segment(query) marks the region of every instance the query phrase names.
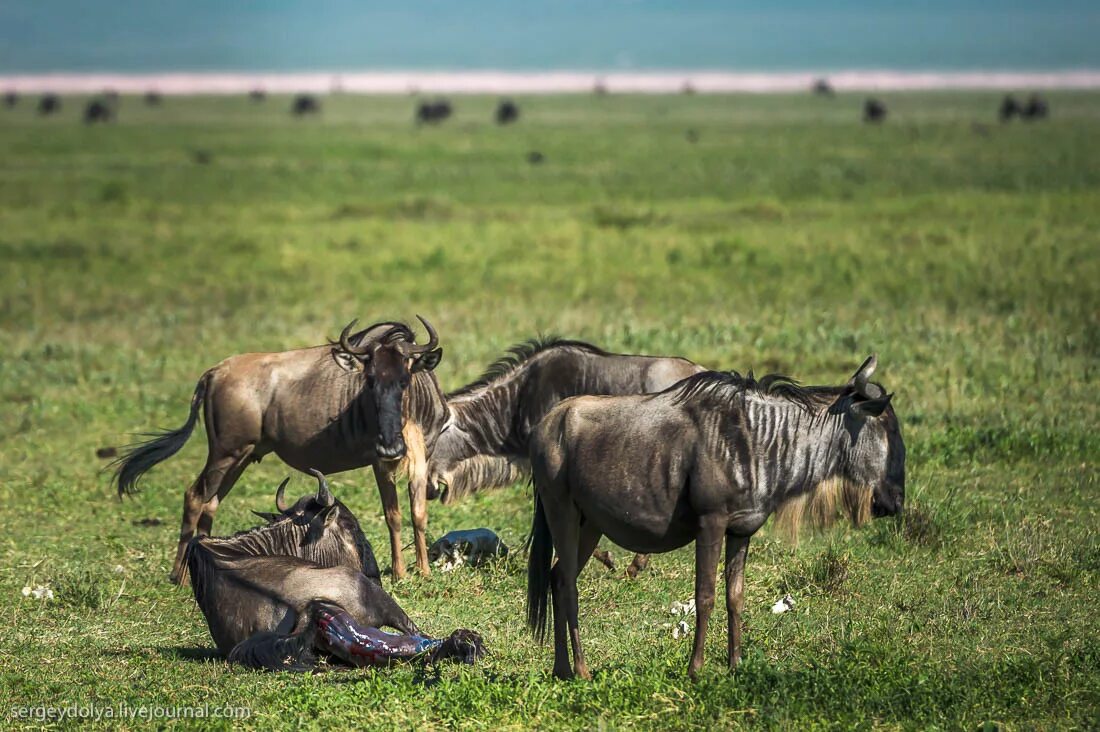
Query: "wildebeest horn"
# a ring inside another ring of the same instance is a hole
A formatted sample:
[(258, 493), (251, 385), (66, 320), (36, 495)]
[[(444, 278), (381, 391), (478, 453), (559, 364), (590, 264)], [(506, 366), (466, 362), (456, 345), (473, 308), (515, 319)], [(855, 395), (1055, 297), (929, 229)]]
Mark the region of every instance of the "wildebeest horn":
[(327, 507), (334, 505), (334, 498), (328, 487), (327, 481), (323, 473), (315, 469), (310, 469), (310, 473), (318, 480), (318, 488), (316, 500), (322, 505)]
[(884, 395), (885, 391), (875, 384), (869, 382), (870, 377), (874, 372), (877, 366), (877, 355), (871, 354), (860, 367), (848, 382), (848, 386), (853, 387), (858, 394), (868, 399), (876, 399), (880, 398)]
[(433, 350), (437, 347), (439, 342), (437, 333), (430, 323), (426, 319), (419, 315), (416, 316), (424, 326), (429, 336), (429, 342), (422, 345), (411, 345), (408, 349), (408, 353), (412, 354), (419, 353), (425, 353)]
[(284, 513), (288, 510), (289, 506), (286, 504), (284, 495), (286, 486), (287, 486), (290, 480), (290, 476), (288, 476), (279, 484), (275, 497), (275, 504), (278, 511)]
[(352, 346), (349, 340), (350, 333), (359, 320), (355, 319), (346, 325), (341, 334), (339, 340), (340, 347), (347, 353), (353, 355), (365, 355), (370, 349), (369, 345), (360, 347)]

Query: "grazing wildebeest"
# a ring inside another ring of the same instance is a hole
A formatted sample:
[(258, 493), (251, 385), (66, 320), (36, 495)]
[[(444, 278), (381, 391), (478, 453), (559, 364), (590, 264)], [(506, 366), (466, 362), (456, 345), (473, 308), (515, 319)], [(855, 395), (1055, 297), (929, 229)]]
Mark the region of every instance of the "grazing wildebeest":
[(883, 121), (887, 115), (887, 109), (884, 103), (874, 98), (870, 98), (865, 101), (863, 112), (863, 121), (869, 123), (878, 123)]
[[(426, 637), (380, 584), (376, 563), (354, 515), (333, 498), (321, 473), (313, 471), (319, 482), (317, 495), (304, 497), (263, 526), (225, 538), (195, 537), (187, 546), (187, 559), (194, 595), (220, 652), (232, 662), (273, 670), (306, 670), (315, 666), (321, 653), (352, 665), (384, 665), (396, 660), (417, 659), (436, 661), (448, 658), (472, 663), (483, 654), (481, 637), (471, 631), (457, 631), (445, 640)], [(396, 628), (402, 635), (381, 632), (383, 626)], [(281, 504), (285, 480), (276, 501)]]
[(834, 95), (834, 90), (829, 81), (825, 78), (820, 78), (815, 80), (812, 86), (812, 92), (817, 95), (831, 97)]
[(999, 117), (1002, 122), (1009, 122), (1013, 117), (1022, 114), (1022, 107), (1012, 95), (1006, 95), (1002, 101), (999, 111)]
[(3, 103), (6, 108), (13, 108), (17, 106), (19, 99), (18, 93), (13, 90), (9, 90), (3, 94)]
[(528, 163), (534, 165), (542, 164), (545, 160), (545, 156), (541, 151), (533, 150), (534, 151), (529, 151), (526, 157)]
[(316, 97), (309, 95), (301, 94), (294, 99), (291, 112), (296, 116), (303, 116), (311, 114), (316, 114), (320, 112), (320, 102)]
[(151, 90), (145, 93), (144, 98), (145, 103), (149, 106), (159, 106), (162, 101), (162, 97), (160, 93), (153, 90)]
[[(696, 543), (696, 627), (689, 673), (694, 678), (702, 668), (705, 633), (714, 602), (716, 572), (723, 540), (726, 546), (726, 600), (728, 616), (728, 667), (732, 671), (740, 660), (744, 565), (750, 538), (776, 510), (792, 522), (804, 518), (825, 524), (842, 508), (854, 522), (901, 512), (904, 499), (905, 450), (889, 393), (869, 380), (877, 363), (873, 356), (841, 387), (801, 387), (784, 377), (745, 378), (735, 373), (706, 372), (693, 376), (657, 395), (573, 398), (562, 402), (541, 421), (530, 442), (535, 499), (528, 577), (527, 624), (540, 639), (546, 635), (549, 596), (553, 602), (554, 676), (591, 678), (580, 643), (576, 578), (603, 534), (625, 548), (640, 552), (663, 552)], [(573, 653), (572, 670), (568, 662), (567, 630)], [(559, 557), (552, 569), (552, 552)]]
[[(424, 381), (416, 388), (410, 388), (409, 399), (422, 417), (409, 417), (423, 436), (426, 467), (411, 469), (409, 494), (434, 496), (439, 489), (446, 504), (479, 490), (509, 485), (529, 475), (528, 448), (531, 432), (540, 421), (558, 402), (570, 396), (636, 394), (660, 391), (704, 368), (684, 358), (613, 354), (585, 342), (548, 338), (515, 345), (506, 355), (493, 363), (479, 379), (445, 396), (435, 382)], [(638, 556), (627, 571), (633, 576), (646, 566), (646, 557)], [(424, 479), (427, 487), (414, 489), (412, 482)]]
[(453, 111), (451, 103), (448, 100), (442, 99), (430, 102), (422, 102), (418, 105), (416, 113), (416, 122), (419, 124), (436, 124), (442, 122), (451, 116)]
[(38, 105), (37, 110), (40, 115), (47, 116), (59, 111), (61, 107), (61, 100), (59, 96), (51, 93), (46, 93), (40, 99)]
[(265, 101), (266, 97), (266, 93), (262, 88), (257, 88), (249, 91), (248, 96), (252, 102), (257, 103)]
[(510, 99), (504, 99), (498, 105), (495, 115), (495, 120), (498, 125), (506, 125), (518, 121), (520, 113), (519, 107)]
[[(149, 441), (132, 446), (115, 464), (119, 495), (134, 492), (140, 477), (150, 468), (177, 453), (191, 435), (201, 406), (205, 414), (208, 449), (206, 465), (185, 493), (181, 534), (171, 578), (174, 583), (184, 581), (184, 550), (194, 534), (209, 535), (216, 509), (247, 467), (272, 451), (297, 470), (318, 469), (330, 474), (372, 465), (390, 528), (394, 578), (404, 576), (400, 537), (400, 517), (393, 478), (407, 452), (403, 431), (403, 396), (411, 381), (437, 365), (442, 355), (435, 330), (421, 317), (430, 339), (426, 345), (415, 345), (413, 332), (403, 323), (383, 322), (352, 335), (349, 323), (336, 343), (284, 352), (242, 354), (223, 361), (201, 375), (192, 398), (189, 418), (181, 428), (156, 434)], [(428, 571), (426, 536), (417, 535), (417, 567)], [(397, 512), (396, 532), (390, 516)]]
[(1049, 110), (1048, 104), (1044, 98), (1037, 94), (1034, 94), (1029, 97), (1027, 104), (1019, 111), (1020, 118), (1028, 121), (1033, 120), (1044, 119), (1048, 116)]
[(88, 102), (85, 108), (83, 116), (83, 121), (89, 125), (101, 122), (104, 123), (112, 121), (114, 114), (112, 107), (106, 102), (97, 98)]

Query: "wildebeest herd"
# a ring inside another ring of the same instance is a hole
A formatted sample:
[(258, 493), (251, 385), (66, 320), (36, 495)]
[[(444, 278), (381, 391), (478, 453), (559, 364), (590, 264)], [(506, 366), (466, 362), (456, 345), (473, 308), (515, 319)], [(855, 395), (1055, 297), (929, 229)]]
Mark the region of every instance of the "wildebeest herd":
[[(772, 514), (789, 525), (827, 523), (843, 512), (855, 523), (901, 512), (904, 501), (905, 451), (890, 394), (871, 379), (877, 363), (873, 356), (838, 386), (802, 386), (785, 377), (712, 371), (681, 357), (614, 354), (582, 341), (543, 339), (518, 344), (469, 385), (444, 393), (435, 374), (443, 355), (439, 333), (421, 317), (428, 339), (422, 345), (404, 322), (380, 322), (356, 332), (352, 322), (330, 343), (291, 351), (236, 355), (207, 370), (198, 380), (185, 424), (130, 447), (115, 463), (119, 494), (133, 493), (142, 474), (183, 447), (202, 412), (208, 441), (207, 462), (184, 495), (182, 526), (171, 581), (189, 582), (218, 649), (231, 661), (266, 669), (308, 669), (325, 659), (334, 664), (379, 665), (401, 660), (474, 662), (485, 652), (482, 637), (473, 630), (457, 630), (444, 639), (424, 634), (383, 588), (378, 562), (352, 511), (332, 495), (323, 475), (372, 466), (388, 528), (393, 580), (404, 576), (397, 480), (407, 478), (418, 572), (430, 574), (426, 537), (428, 500), (457, 501), (477, 490), (510, 485), (530, 475), (535, 493), (527, 575), (527, 622), (540, 639), (552, 620), (556, 677), (589, 676), (580, 640), (576, 579), (603, 536), (637, 554), (630, 574), (644, 568), (646, 556), (695, 543), (697, 621), (689, 674), (694, 677), (702, 666), (705, 631), (714, 603), (716, 569), (724, 542), (729, 669), (740, 661), (743, 574), (750, 539)], [(285, 499), (286, 481), (275, 491), (276, 513), (257, 512), (265, 524), (227, 538), (210, 537), (215, 511), (247, 467), (271, 452), (319, 482), (316, 492), (291, 503)], [(502, 553), (489, 531), (486, 553)]]

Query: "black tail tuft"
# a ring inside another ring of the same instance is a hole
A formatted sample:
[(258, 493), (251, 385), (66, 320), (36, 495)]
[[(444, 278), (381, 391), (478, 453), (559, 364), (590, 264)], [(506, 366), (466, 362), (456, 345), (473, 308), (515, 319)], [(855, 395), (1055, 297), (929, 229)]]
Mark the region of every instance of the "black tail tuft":
[(175, 455), (188, 440), (194, 428), (205, 394), (208, 376), (204, 375), (199, 381), (192, 398), (188, 420), (178, 429), (144, 434), (152, 439), (127, 446), (126, 451), (117, 459), (110, 464), (114, 467), (119, 496), (136, 493), (138, 482), (145, 472), (157, 464)]
[(548, 626), (551, 585), (551, 569), (553, 554), (553, 541), (542, 503), (536, 492), (534, 503), (534, 513), (530, 539), (530, 550), (528, 560), (527, 624), (532, 633), (539, 642), (544, 642)]

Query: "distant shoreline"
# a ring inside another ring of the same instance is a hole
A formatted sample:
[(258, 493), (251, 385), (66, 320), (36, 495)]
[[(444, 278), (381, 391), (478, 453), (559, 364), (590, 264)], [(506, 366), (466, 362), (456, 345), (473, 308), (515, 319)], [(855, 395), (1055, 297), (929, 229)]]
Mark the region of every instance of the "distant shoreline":
[(857, 70), (826, 72), (630, 71), (599, 72), (565, 71), (525, 72), (493, 71), (375, 71), (268, 73), (209, 72), (117, 73), (50, 73), (0, 74), (0, 91), (98, 94), (106, 89), (128, 94), (155, 91), (164, 94), (239, 94), (258, 89), (271, 93), (320, 93), (337, 92), (383, 94), (542, 94), (591, 92), (599, 86), (611, 93), (680, 93), (688, 90), (700, 93), (778, 93), (807, 91), (817, 79), (825, 79), (836, 91), (1003, 90), (1100, 89), (1100, 69), (1056, 71), (944, 71)]

